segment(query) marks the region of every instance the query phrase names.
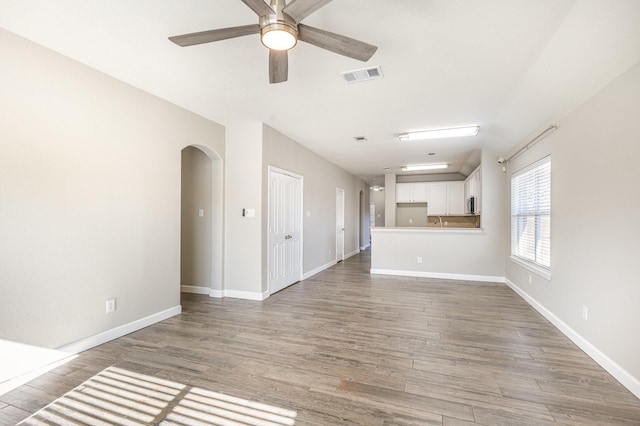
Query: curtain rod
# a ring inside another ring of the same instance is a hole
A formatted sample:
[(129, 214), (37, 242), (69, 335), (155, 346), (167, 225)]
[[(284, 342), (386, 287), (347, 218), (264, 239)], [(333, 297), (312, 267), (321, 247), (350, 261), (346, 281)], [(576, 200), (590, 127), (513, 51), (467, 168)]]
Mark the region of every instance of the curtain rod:
[(545, 136), (552, 131), (555, 131), (558, 127), (555, 125), (551, 125), (536, 136), (530, 141), (509, 157), (506, 161), (509, 162), (513, 159), (518, 156), (523, 152), (529, 149), (541, 140)]

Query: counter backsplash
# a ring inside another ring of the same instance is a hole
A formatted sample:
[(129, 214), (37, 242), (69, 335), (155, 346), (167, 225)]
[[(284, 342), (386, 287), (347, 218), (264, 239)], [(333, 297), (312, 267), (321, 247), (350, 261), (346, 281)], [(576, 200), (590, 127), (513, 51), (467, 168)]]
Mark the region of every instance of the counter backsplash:
[[(433, 216), (429, 215), (427, 218), (427, 227), (444, 228), (479, 228), (481, 224), (480, 219), (480, 215), (449, 216)], [(440, 220), (442, 220), (442, 224), (440, 224)]]

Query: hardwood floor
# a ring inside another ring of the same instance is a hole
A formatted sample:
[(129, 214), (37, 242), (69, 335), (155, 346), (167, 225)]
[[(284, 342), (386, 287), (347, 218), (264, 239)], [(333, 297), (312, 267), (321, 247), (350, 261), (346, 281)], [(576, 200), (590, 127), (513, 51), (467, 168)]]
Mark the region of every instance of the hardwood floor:
[[(640, 400), (636, 398), (505, 285), (369, 275), (369, 254), (364, 252), (260, 302), (183, 294), (183, 314), (88, 351), (76, 359), (7, 394), (0, 397), (0, 425), (15, 424), (82, 383), (91, 379), (44, 414), (70, 419), (74, 406), (85, 416), (78, 424), (95, 424), (92, 415), (114, 425), (118, 416), (134, 424), (160, 423), (181, 425), (194, 424), (237, 424), (322, 425), (354, 424), (363, 425), (640, 425)], [(214, 423), (216, 418), (225, 417), (229, 423)]]

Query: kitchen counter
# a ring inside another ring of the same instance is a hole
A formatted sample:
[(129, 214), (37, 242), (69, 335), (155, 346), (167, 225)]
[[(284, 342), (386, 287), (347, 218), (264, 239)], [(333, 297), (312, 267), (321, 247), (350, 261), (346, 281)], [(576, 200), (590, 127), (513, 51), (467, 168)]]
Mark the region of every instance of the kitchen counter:
[(431, 226), (429, 227), (377, 227), (371, 228), (371, 232), (400, 232), (423, 233), (441, 233), (445, 232), (458, 233), (482, 233), (484, 229), (480, 228), (474, 228), (452, 227), (445, 226), (443, 227), (435, 227)]

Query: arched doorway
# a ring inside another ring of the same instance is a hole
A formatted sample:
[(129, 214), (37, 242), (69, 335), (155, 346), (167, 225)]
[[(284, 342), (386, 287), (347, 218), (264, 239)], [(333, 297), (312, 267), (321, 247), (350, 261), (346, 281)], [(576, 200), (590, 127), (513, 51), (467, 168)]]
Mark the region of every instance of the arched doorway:
[(222, 265), (223, 229), (223, 169), (222, 160), (218, 154), (207, 146), (192, 145), (184, 148), (181, 153), (181, 280), (181, 291), (208, 295), (221, 298), (223, 277)]

